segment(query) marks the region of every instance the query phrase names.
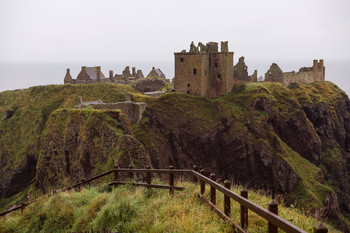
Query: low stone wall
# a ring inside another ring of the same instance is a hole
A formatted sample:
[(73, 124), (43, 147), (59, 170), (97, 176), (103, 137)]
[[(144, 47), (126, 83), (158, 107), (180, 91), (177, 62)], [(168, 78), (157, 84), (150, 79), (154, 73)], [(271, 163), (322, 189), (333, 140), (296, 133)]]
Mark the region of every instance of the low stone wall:
[(157, 91), (153, 92), (146, 92), (144, 93), (145, 95), (153, 97), (157, 97), (165, 93), (165, 91)]
[(153, 79), (144, 79), (139, 81), (132, 84), (130, 85), (134, 88), (141, 92), (152, 92), (159, 91), (163, 86), (164, 88), (165, 83), (164, 81), (156, 78), (151, 78)]
[(122, 110), (124, 114), (128, 117), (131, 122), (135, 123), (140, 121), (142, 117), (143, 112), (144, 112), (147, 105), (148, 104), (144, 102), (140, 102), (124, 101), (126, 102), (109, 103), (93, 104), (89, 105), (91, 106), (95, 109), (118, 109)]

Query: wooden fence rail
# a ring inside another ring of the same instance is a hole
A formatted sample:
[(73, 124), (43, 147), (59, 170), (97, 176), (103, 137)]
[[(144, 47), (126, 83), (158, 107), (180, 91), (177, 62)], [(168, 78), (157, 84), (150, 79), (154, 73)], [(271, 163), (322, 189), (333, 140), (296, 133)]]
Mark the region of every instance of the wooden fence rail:
[[(230, 222), (237, 231), (245, 233), (248, 226), (248, 211), (250, 210), (268, 221), (268, 233), (277, 233), (279, 228), (289, 233), (302, 233), (307, 232), (284, 219), (278, 216), (278, 205), (273, 199), (269, 204), (268, 210), (262, 207), (253, 202), (248, 199), (248, 191), (245, 189), (242, 190), (240, 195), (230, 190), (231, 185), (230, 181), (224, 181), (224, 186), (216, 182), (216, 176), (212, 173), (209, 178), (204, 175), (205, 171), (203, 170), (199, 171), (195, 165), (192, 170), (182, 169), (174, 169), (171, 165), (170, 169), (151, 169), (148, 167), (145, 169), (136, 169), (129, 166), (129, 168), (120, 168), (116, 166), (115, 168), (109, 171), (87, 179), (83, 179), (76, 184), (60, 190), (54, 191), (53, 194), (58, 192), (67, 191), (71, 189), (78, 188), (88, 185), (93, 181), (113, 173), (114, 175), (114, 180), (107, 185), (121, 185), (130, 184), (136, 186), (141, 186), (149, 188), (154, 188), (169, 189), (169, 193), (172, 195), (175, 190), (184, 190), (184, 187), (175, 186), (175, 175), (188, 175), (192, 176), (194, 183), (199, 181), (200, 187), (200, 193), (198, 193), (199, 198), (209, 205), (219, 216), (225, 220)], [(240, 225), (234, 222), (231, 217), (231, 199), (240, 204), (241, 214), (241, 220)], [(120, 173), (125, 173), (127, 178), (132, 179), (136, 173), (146, 174), (146, 183), (131, 183), (120, 180)], [(152, 184), (152, 174), (168, 174), (169, 181), (168, 185)], [(223, 212), (216, 204), (216, 192), (218, 191), (224, 194), (224, 201)], [(329, 230), (321, 223), (314, 226), (314, 233), (325, 233)], [(30, 201), (32, 202), (23, 203), (19, 206), (10, 210), (1, 213), (0, 216), (4, 216), (9, 213), (18, 209), (22, 209), (29, 204), (36, 200)], [(206, 184), (210, 185), (210, 200), (204, 197)]]

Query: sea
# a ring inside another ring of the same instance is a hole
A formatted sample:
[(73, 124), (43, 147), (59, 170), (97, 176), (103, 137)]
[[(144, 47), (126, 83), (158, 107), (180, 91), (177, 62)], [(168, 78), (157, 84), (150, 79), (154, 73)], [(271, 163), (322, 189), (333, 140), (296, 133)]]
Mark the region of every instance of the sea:
[[(72, 77), (76, 78), (81, 69), (81, 66), (101, 66), (102, 71), (107, 78), (109, 74), (109, 70), (113, 70), (115, 74), (121, 74), (126, 66), (135, 67), (142, 70), (145, 77), (151, 71), (152, 67), (160, 68), (166, 76), (167, 78), (172, 79), (174, 76), (174, 64), (173, 60), (168, 62), (138, 62), (134, 63), (130, 62), (79, 63), (43, 63), (13, 62), (4, 62), (0, 63), (0, 91), (28, 88), (32, 86), (58, 84), (62, 84), (66, 73), (66, 69), (70, 68)], [(325, 79), (334, 83), (349, 95), (350, 95), (350, 61), (325, 61), (326, 72)], [(263, 76), (269, 68), (272, 62), (270, 61), (249, 61), (245, 60), (249, 74), (252, 74), (254, 70), (258, 70), (258, 77)], [(284, 72), (291, 71), (297, 71), (302, 67), (308, 67), (312, 66), (312, 61), (281, 61), (276, 62)]]

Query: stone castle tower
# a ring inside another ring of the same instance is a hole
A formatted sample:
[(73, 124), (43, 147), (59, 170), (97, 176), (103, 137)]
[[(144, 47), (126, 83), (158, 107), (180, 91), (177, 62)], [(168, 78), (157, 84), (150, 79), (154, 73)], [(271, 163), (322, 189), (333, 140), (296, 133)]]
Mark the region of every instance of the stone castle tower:
[(210, 42), (205, 45), (199, 43), (196, 47), (192, 41), (189, 52), (183, 51), (179, 53), (174, 53), (175, 57), (175, 72), (174, 85), (175, 91), (194, 95), (210, 97), (216, 97), (230, 92), (234, 84), (233, 73), (233, 57), (234, 53), (228, 51), (228, 42), (221, 42), (221, 52), (218, 51), (218, 43), (214, 42)]

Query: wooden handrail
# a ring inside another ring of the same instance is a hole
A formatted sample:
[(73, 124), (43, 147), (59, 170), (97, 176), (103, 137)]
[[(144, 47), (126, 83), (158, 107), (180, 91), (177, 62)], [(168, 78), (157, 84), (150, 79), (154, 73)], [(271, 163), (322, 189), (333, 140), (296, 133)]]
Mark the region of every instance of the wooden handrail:
[[(205, 200), (219, 215), (221, 217), (227, 220), (230, 219), (228, 215), (226, 214), (227, 210), (223, 212), (215, 205), (215, 196), (214, 192), (217, 190), (224, 194), (228, 198), (232, 199), (268, 221), (268, 222), (281, 229), (289, 233), (305, 233), (305, 231), (272, 212), (241, 196), (227, 188), (216, 182), (214, 174), (209, 178), (198, 172), (198, 169), (194, 170), (184, 169), (153, 169), (119, 168), (118, 167), (106, 172), (84, 180), (66, 188), (57, 191), (64, 191), (79, 187), (97, 179), (113, 173), (115, 174), (113, 182), (107, 183), (110, 185), (127, 184), (127, 182), (117, 180), (119, 172), (125, 172), (130, 174), (135, 173), (144, 173), (148, 174), (157, 173), (162, 173), (169, 174), (169, 181), (170, 185), (161, 185), (151, 184), (151, 179), (149, 175), (147, 175), (147, 183), (131, 183), (131, 185), (148, 187), (149, 188), (162, 188), (169, 189), (171, 195), (174, 190), (182, 190), (185, 188), (174, 186), (174, 174), (189, 174), (196, 178), (195, 181), (199, 180), (200, 182), (201, 190), (199, 194), (199, 197), (204, 200), (205, 184), (209, 184), (211, 187), (211, 201)], [(5, 215), (15, 210), (21, 209), (36, 200), (32, 201), (27, 203), (23, 203), (19, 206), (1, 213), (0, 216)], [(246, 232), (235, 223), (233, 224), (239, 232)], [(204, 170), (200, 172), (204, 173)], [(230, 188), (230, 185), (226, 186)], [(229, 221), (232, 222), (232, 219)]]
[(242, 197), (234, 192), (228, 189), (216, 182), (204, 176), (199, 173), (192, 170), (191, 173), (201, 180), (215, 188), (231, 198), (240, 204), (246, 207), (260, 216), (287, 232), (296, 233), (305, 233), (307, 232), (298, 227), (284, 219), (262, 207), (247, 199)]

